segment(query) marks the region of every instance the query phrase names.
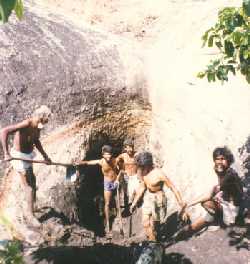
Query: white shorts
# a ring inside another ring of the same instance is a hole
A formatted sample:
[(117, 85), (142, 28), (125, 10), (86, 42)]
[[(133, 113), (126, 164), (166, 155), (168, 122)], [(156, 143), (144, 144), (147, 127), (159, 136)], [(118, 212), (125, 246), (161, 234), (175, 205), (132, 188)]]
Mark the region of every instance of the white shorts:
[[(222, 209), (223, 217), (223, 221), (225, 225), (227, 225), (234, 224), (237, 216), (239, 212), (239, 206), (235, 206), (232, 202), (224, 201), (226, 200), (221, 200), (220, 203), (220, 205)], [(205, 221), (208, 222), (213, 222), (215, 217), (214, 216), (214, 215), (206, 211), (203, 217), (204, 217)]]
[[(24, 172), (29, 169), (32, 168), (32, 163), (27, 162), (19, 160), (11, 160), (11, 162), (10, 162), (14, 170), (16, 170), (18, 172)], [(35, 157), (35, 153), (33, 152), (32, 152), (28, 154), (27, 153), (23, 153), (12, 148), (10, 153), (11, 155), (11, 157), (15, 158), (32, 159)]]
[(127, 190), (129, 198), (131, 199), (136, 191), (136, 189), (137, 191), (140, 185), (140, 182), (137, 176), (138, 175), (134, 175), (132, 176), (128, 176), (128, 186)]

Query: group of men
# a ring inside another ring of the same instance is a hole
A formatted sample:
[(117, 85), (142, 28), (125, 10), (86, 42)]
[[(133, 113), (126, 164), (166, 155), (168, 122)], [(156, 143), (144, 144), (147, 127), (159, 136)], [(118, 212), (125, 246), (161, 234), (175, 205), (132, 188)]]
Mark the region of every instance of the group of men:
[[(166, 221), (167, 213), (167, 200), (165, 195), (164, 186), (170, 189), (173, 193), (180, 207), (180, 216), (185, 222), (189, 217), (186, 209), (200, 203), (205, 210), (206, 214), (192, 223), (186, 226), (183, 232), (190, 234), (200, 229), (204, 226), (216, 220), (221, 214), (223, 222), (227, 225), (234, 224), (242, 202), (243, 193), (241, 181), (237, 173), (230, 167), (233, 162), (233, 156), (230, 150), (226, 147), (216, 148), (213, 153), (214, 166), (214, 170), (218, 178), (218, 183), (209, 194), (188, 204), (184, 202), (180, 193), (171, 181), (165, 174), (162, 169), (158, 168), (154, 165), (152, 154), (147, 151), (136, 153), (134, 149), (134, 145), (133, 140), (128, 139), (124, 141), (124, 152), (117, 157), (114, 157), (112, 147), (107, 144), (102, 147), (102, 159), (87, 161), (83, 160), (75, 162), (74, 165), (79, 166), (100, 165), (104, 179), (104, 213), (107, 232), (110, 232), (110, 205), (116, 189), (122, 186), (125, 196), (124, 203), (132, 214), (139, 201), (142, 201), (142, 223), (148, 240), (156, 241), (158, 226)], [(34, 112), (33, 116), (19, 123), (5, 127), (1, 131), (1, 139), (5, 161), (10, 161), (13, 168), (22, 179), (23, 184), (27, 188), (28, 198), (28, 210), (33, 217), (36, 186), (35, 176), (34, 176), (31, 163), (19, 160), (15, 160), (15, 158), (28, 159), (34, 159), (34, 146), (39, 151), (48, 165), (52, 162), (45, 152), (39, 139), (40, 135), (40, 131), (48, 121), (51, 114), (50, 110), (46, 106), (42, 106)], [(13, 147), (9, 151), (8, 140), (10, 134), (14, 134)]]

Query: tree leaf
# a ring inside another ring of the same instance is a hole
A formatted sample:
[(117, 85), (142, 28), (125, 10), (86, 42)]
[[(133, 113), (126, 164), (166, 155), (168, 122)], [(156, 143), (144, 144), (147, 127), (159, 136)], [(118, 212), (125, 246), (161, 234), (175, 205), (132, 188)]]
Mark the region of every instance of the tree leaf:
[(246, 79), (249, 84), (250, 84), (250, 75), (249, 71), (246, 75)]
[(206, 74), (203, 72), (199, 72), (197, 75), (197, 77), (202, 79), (203, 78), (204, 78)]
[(216, 41), (215, 44), (220, 50), (223, 46), (221, 42), (222, 41)]
[(240, 45), (241, 44), (242, 34), (241, 32), (237, 31), (236, 31), (232, 33), (232, 39), (235, 44), (236, 45)]
[(0, 0), (0, 11), (1, 21), (3, 22), (7, 22), (10, 15), (16, 4), (16, 0)]
[(234, 46), (232, 42), (230, 41), (225, 41), (224, 44), (225, 52), (228, 57), (232, 57), (234, 54)]
[(215, 73), (213, 72), (208, 72), (207, 76), (208, 82), (215, 81)]
[(23, 5), (22, 0), (16, 0), (16, 4), (14, 9), (17, 17), (19, 18), (17, 19), (21, 19), (23, 16)]
[(245, 15), (249, 17), (250, 15), (250, 0), (243, 0), (243, 5), (242, 5), (244, 13), (245, 13)]
[(244, 49), (246, 50), (243, 50), (243, 57), (246, 61), (249, 57), (249, 53), (248, 50)]
[(208, 47), (212, 47), (213, 45), (214, 35), (211, 35), (208, 39)]
[(236, 72), (236, 71), (234, 66), (232, 65), (228, 65), (227, 68), (228, 66), (228, 71), (232, 72), (235, 76)]

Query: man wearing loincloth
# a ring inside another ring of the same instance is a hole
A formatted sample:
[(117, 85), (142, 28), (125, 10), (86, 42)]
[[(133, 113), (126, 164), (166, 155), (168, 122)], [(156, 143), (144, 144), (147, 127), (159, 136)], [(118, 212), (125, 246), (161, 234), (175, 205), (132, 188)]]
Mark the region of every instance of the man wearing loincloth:
[(117, 157), (117, 163), (120, 169), (120, 174), (124, 175), (123, 176), (123, 187), (125, 199), (124, 198), (125, 205), (127, 208), (127, 203), (131, 204), (136, 193), (136, 190), (139, 188), (140, 184), (140, 180), (137, 175), (137, 167), (135, 161), (136, 152), (134, 150), (134, 144), (133, 140), (127, 138), (124, 142), (124, 150), (125, 152), (121, 154)]
[(76, 165), (97, 165), (101, 166), (102, 171), (104, 178), (104, 204), (105, 202), (104, 208), (105, 222), (108, 234), (109, 232), (110, 234), (110, 214), (109, 212), (112, 199), (113, 196), (118, 185), (117, 180), (118, 170), (116, 158), (113, 157), (113, 151), (112, 147), (108, 145), (104, 145), (102, 148), (102, 158), (98, 160), (84, 161), (82, 161), (76, 162)]
[[(4, 161), (10, 161), (13, 168), (18, 174), (21, 178), (21, 181), (25, 189), (27, 197), (27, 209), (26, 216), (31, 219), (27, 219), (35, 225), (39, 226), (40, 224), (34, 216), (34, 204), (36, 197), (36, 179), (33, 173), (32, 163), (27, 162), (13, 159), (14, 158), (29, 159), (33, 159), (35, 155), (34, 150), (35, 146), (48, 164), (52, 163), (48, 156), (44, 150), (40, 141), (40, 131), (43, 127), (48, 121), (51, 114), (50, 109), (46, 106), (43, 105), (34, 112), (31, 118), (26, 119), (16, 124), (10, 125), (6, 127), (1, 130), (1, 141), (3, 149), (4, 157)], [(9, 151), (8, 143), (8, 139), (11, 134), (15, 135), (14, 136), (13, 141), (13, 147)]]
[(142, 211), (142, 219), (144, 228), (147, 236), (149, 240), (153, 241), (157, 241), (157, 235), (156, 228), (159, 224), (163, 224), (165, 222), (167, 215), (167, 202), (165, 194), (163, 190), (164, 185), (169, 188), (174, 194), (181, 208), (182, 213), (183, 211), (182, 218), (185, 220), (187, 216), (185, 212), (184, 212), (186, 204), (183, 201), (180, 194), (170, 180), (161, 169), (154, 167), (152, 155), (150, 152), (143, 152), (136, 155), (135, 159), (137, 166), (137, 172), (142, 178), (142, 182), (134, 200), (131, 206), (131, 211), (133, 211), (137, 203), (142, 196), (145, 191), (143, 200)]

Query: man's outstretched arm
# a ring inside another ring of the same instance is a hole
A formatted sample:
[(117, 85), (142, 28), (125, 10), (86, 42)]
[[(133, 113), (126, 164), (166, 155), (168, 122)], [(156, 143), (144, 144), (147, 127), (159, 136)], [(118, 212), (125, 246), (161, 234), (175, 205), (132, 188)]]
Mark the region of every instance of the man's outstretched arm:
[(190, 218), (188, 213), (186, 213), (186, 211), (187, 203), (184, 202), (182, 198), (180, 193), (175, 186), (165, 174), (162, 174), (162, 180), (163, 180), (165, 185), (173, 192), (175, 196), (177, 201), (181, 208), (180, 212), (180, 216), (183, 221), (187, 221)]
[(101, 160), (92, 160), (88, 161), (79, 161), (75, 162), (75, 165), (101, 165)]
[(191, 207), (197, 205), (197, 204), (206, 202), (212, 199), (213, 195), (213, 191), (212, 191), (208, 194), (206, 194), (201, 196), (194, 200), (189, 204), (188, 203), (188, 207)]
[(30, 121), (29, 120), (25, 120), (21, 122), (16, 124), (12, 125), (6, 127), (1, 130), (1, 141), (4, 154), (4, 159), (6, 160), (10, 160), (11, 158), (8, 147), (8, 136), (13, 133), (14, 133), (19, 130), (25, 128), (29, 127), (30, 123)]
[(162, 180), (163, 180), (165, 185), (173, 192), (175, 196), (177, 201), (181, 208), (182, 208), (187, 205), (186, 204), (183, 200), (180, 193), (174, 185), (166, 175), (162, 175)]

